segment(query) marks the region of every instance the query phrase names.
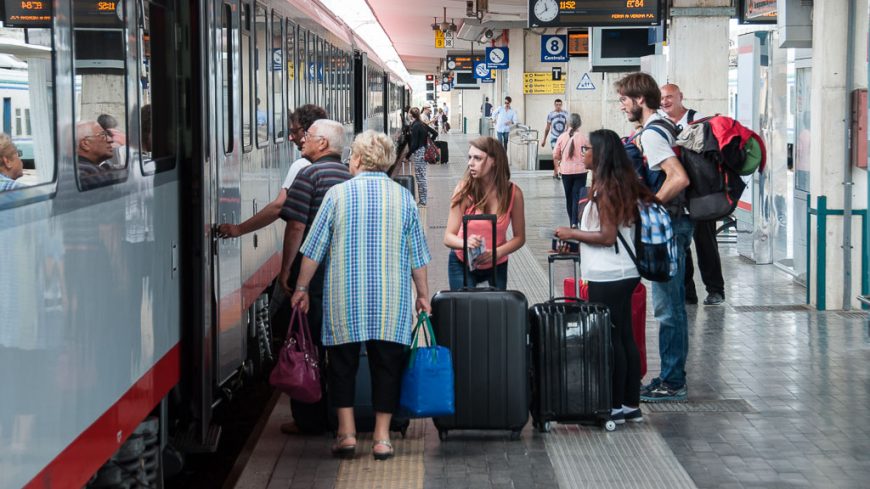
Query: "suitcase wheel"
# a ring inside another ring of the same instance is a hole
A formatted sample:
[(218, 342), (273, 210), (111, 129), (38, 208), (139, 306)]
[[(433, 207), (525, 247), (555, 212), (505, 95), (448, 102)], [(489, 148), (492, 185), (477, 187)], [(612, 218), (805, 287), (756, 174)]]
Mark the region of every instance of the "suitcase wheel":
[(438, 430), (439, 440), (442, 441), (442, 442), (447, 440), (448, 435), (448, 431), (446, 430)]
[(615, 431), (616, 427), (616, 423), (612, 420), (608, 420), (603, 423), (603, 425), (604, 429), (609, 432)]
[(551, 422), (538, 422), (536, 421), (533, 426), (541, 433), (549, 433), (551, 430)]
[(513, 441), (519, 440), (521, 435), (521, 430), (514, 430), (516, 431), (512, 431), (510, 436), (510, 440)]

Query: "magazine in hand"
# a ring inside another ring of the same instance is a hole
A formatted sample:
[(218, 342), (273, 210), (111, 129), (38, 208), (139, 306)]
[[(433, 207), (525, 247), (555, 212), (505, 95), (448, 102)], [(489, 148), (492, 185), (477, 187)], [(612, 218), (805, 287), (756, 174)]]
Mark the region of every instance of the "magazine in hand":
[(475, 262), (476, 259), (486, 251), (485, 238), (481, 238), (481, 241), (479, 246), (475, 248), (469, 248), (468, 253), (468, 264), (469, 270), (473, 271), (477, 269)]

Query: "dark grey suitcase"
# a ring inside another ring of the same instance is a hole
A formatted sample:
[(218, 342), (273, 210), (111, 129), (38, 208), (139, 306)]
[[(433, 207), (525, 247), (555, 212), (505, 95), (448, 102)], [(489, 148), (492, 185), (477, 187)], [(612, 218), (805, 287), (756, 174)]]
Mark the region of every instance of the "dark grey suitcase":
[[(441, 440), (445, 440), (450, 429), (494, 429), (511, 430), (511, 439), (518, 439), (529, 417), (527, 300), (522, 293), (515, 291), (502, 291), (489, 288), (438, 292), (432, 299), (432, 321), (438, 343), (451, 350), (454, 368), (455, 396), (455, 412), (454, 416), (433, 418)], [(495, 231), (495, 215), (464, 216), (463, 227), (470, 220), (483, 219), (492, 221)]]
[(435, 142), (439, 149), (440, 157), (440, 163), (445, 164), (449, 163), (449, 147), (447, 141), (435, 141)]
[(616, 428), (610, 419), (612, 378), (611, 358), (612, 354), (610, 313), (606, 306), (578, 301), (572, 298), (554, 298), (554, 286), (553, 267), (555, 260), (571, 260), (574, 264), (575, 284), (579, 284), (579, 255), (552, 255), (548, 258), (550, 275), (550, 301), (534, 305), (530, 310), (531, 370), (532, 404), (531, 412), (534, 425), (540, 432), (548, 432), (551, 421), (601, 424), (608, 432)]
[(402, 167), (402, 173), (394, 175), (392, 179), (407, 189), (416, 200), (416, 186), (415, 179), (414, 175), (405, 173), (405, 164), (403, 160)]

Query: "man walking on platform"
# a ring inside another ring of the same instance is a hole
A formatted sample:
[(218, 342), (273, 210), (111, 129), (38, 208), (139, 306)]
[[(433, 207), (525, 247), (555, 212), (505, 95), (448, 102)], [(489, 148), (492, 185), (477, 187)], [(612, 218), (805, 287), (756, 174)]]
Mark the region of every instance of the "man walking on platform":
[[(698, 259), (698, 267), (701, 273), (702, 279), (708, 294), (704, 301), (704, 305), (718, 305), (724, 303), (724, 280), (716, 236), (717, 221), (696, 221), (693, 236)], [(695, 110), (687, 109), (683, 104), (683, 95), (676, 84), (667, 84), (661, 87), (662, 98), (661, 109), (678, 128), (685, 128), (690, 123), (700, 118)], [(686, 250), (685, 280), (686, 296), (686, 304), (697, 304), (698, 298), (694, 281), (694, 269), (691, 251), (689, 246)]]
[(516, 112), (511, 107), (512, 97), (507, 96), (504, 101), (504, 105), (498, 108), (493, 112), (492, 117), (495, 123), (496, 132), (499, 140), (506, 150), (508, 146), (508, 141), (511, 125), (518, 124)]
[(630, 122), (641, 122), (643, 126), (639, 137), (641, 150), (653, 177), (648, 182), (656, 181), (656, 188), (651, 189), (659, 200), (664, 203), (671, 215), (673, 232), (677, 242), (677, 274), (667, 282), (653, 282), (652, 288), (655, 316), (660, 323), (659, 340), (661, 371), (660, 376), (641, 388), (641, 401), (646, 402), (664, 402), (685, 401), (687, 397), (686, 373), (685, 368), (688, 351), (688, 323), (685, 304), (685, 284), (684, 279), (685, 251), (692, 239), (693, 223), (686, 212), (684, 190), (689, 184), (688, 175), (673, 151), (675, 141), (673, 124), (658, 113), (661, 105), (661, 92), (653, 77), (644, 73), (631, 73), (615, 83), (622, 110)]
[(568, 115), (567, 111), (562, 110), (563, 103), (561, 99), (556, 99), (554, 103), (554, 110), (549, 113), (547, 117), (547, 121), (541, 143), (541, 147), (544, 147), (548, 140), (551, 148), (553, 149), (558, 138), (565, 130), (567, 125)]

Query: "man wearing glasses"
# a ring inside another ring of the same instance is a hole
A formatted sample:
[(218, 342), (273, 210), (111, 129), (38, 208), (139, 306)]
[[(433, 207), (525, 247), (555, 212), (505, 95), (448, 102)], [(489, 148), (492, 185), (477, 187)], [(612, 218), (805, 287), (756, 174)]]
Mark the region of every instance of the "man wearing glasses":
[(13, 190), (22, 186), (17, 180), (23, 176), (23, 164), (20, 157), (22, 153), (15, 145), (7, 134), (0, 134), (0, 192), (9, 190)]
[(81, 184), (84, 187), (93, 186), (104, 180), (102, 173), (112, 169), (111, 160), (113, 156), (113, 150), (112, 146), (113, 140), (111, 133), (104, 129), (95, 121), (81, 121), (76, 124), (76, 135), (77, 167)]

